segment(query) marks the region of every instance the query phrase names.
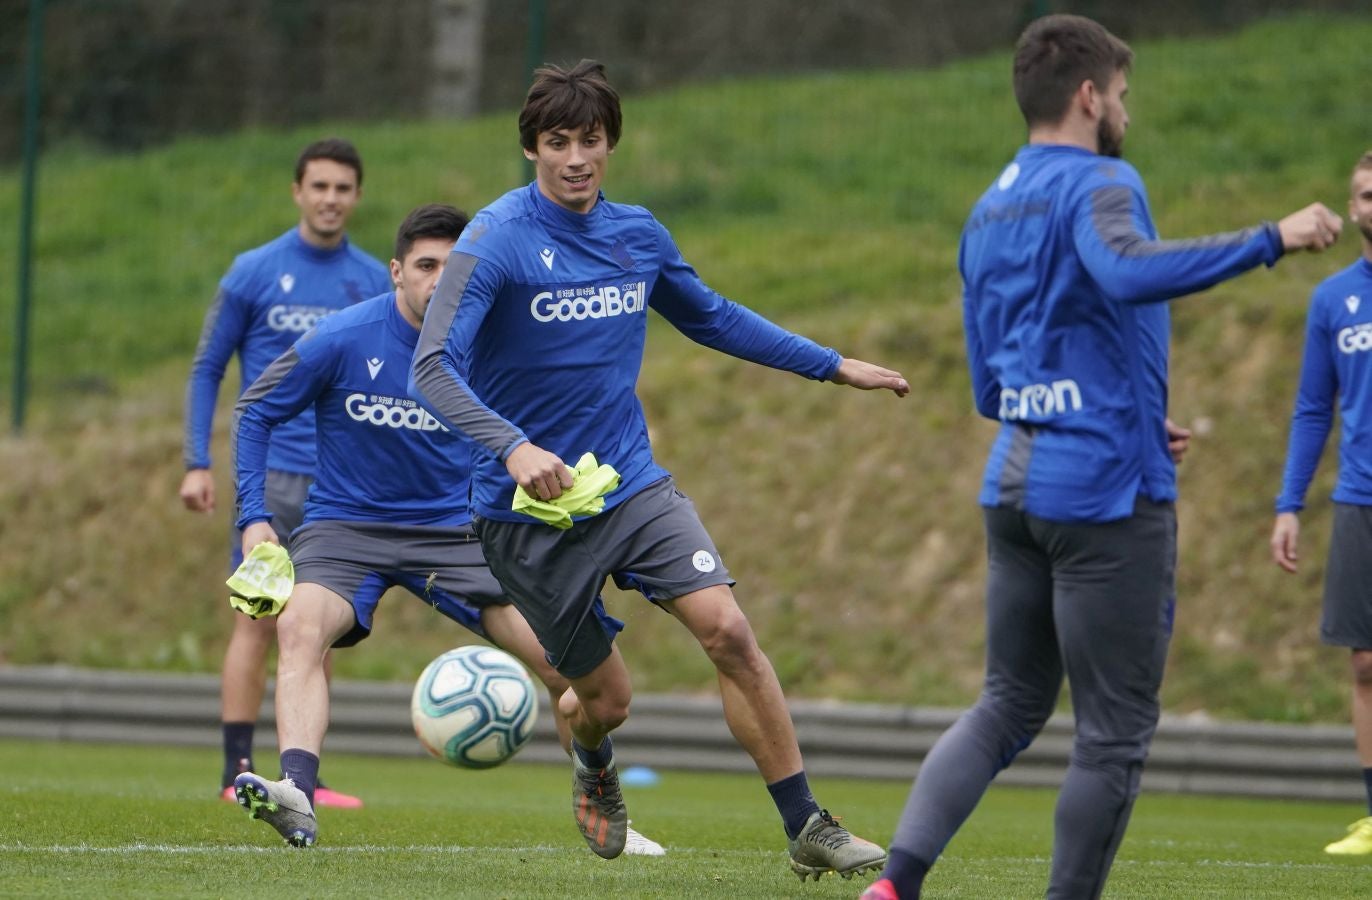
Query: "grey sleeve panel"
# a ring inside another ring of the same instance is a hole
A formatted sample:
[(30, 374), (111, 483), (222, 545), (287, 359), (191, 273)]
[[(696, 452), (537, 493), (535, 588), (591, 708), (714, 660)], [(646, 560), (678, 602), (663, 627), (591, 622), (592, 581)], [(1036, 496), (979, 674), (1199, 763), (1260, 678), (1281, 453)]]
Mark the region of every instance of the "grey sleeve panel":
[(221, 285), (217, 290), (206, 313), (193, 360), (193, 366), (199, 365), (205, 357), (211, 337), (216, 327), (226, 299), (226, 292)]
[[(225, 292), (221, 285), (217, 290), (206, 313), (192, 362), (184, 399), (183, 462), (187, 469), (200, 466), (201, 456), (199, 443), (208, 441), (208, 435), (198, 438), (201, 431), (208, 431), (208, 426), (201, 426), (196, 420), (197, 400), (204, 390), (197, 391), (198, 377), (206, 365), (209, 345), (225, 302)], [(221, 366), (214, 379), (217, 394), (218, 383), (224, 373)], [(209, 402), (212, 408), (216, 397), (211, 397)]]
[[(249, 406), (271, 393), (294, 369), (302, 361), (293, 345), (266, 368), (258, 378), (241, 395), (235, 405), (232, 418), (230, 433), (230, 464), (236, 471), (238, 437), (242, 418)], [(278, 423), (268, 421), (269, 427)]]
[(527, 440), (524, 434), (484, 404), (458, 374), (457, 362), (447, 351), (448, 340), (463, 296), (480, 261), (477, 257), (464, 253), (455, 253), (447, 264), (427, 311), (416, 348), (412, 371), (413, 386), (424, 406), (446, 425), (479, 444), (501, 461), (515, 445)]
[(1134, 258), (1247, 245), (1268, 226), (1260, 225), (1236, 231), (1220, 233), (1195, 238), (1171, 240), (1148, 240), (1135, 229), (1132, 217), (1132, 192), (1126, 187), (1116, 185), (1097, 189), (1091, 194), (1092, 217), (1094, 227), (1106, 247), (1122, 256)]

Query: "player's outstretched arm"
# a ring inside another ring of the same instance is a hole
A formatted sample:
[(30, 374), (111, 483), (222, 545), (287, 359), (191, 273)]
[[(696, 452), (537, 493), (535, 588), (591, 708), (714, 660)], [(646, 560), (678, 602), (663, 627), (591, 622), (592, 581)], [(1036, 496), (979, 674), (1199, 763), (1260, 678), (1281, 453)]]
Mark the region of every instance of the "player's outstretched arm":
[(830, 380), (836, 383), (850, 386), (863, 390), (890, 390), (899, 397), (905, 397), (909, 392), (909, 385), (905, 378), (898, 372), (863, 361), (849, 358), (844, 358)]
[(1273, 560), (1283, 570), (1293, 573), (1297, 571), (1298, 552), (1297, 551), (1300, 527), (1297, 514), (1293, 512), (1277, 513), (1270, 542), (1270, 547)]
[(1342, 226), (1342, 219), (1322, 203), (1316, 202), (1281, 219), (1278, 224), (1284, 249), (1288, 252), (1299, 250), (1321, 251), (1333, 245), (1338, 239)]

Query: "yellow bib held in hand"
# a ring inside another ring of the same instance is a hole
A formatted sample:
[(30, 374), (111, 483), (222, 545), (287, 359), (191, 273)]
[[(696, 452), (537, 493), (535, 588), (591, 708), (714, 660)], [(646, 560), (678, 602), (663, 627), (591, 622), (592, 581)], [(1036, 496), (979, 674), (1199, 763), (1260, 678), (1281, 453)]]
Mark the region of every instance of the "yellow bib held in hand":
[(289, 599), (294, 586), (294, 569), (286, 548), (276, 543), (265, 541), (255, 546), (233, 574), (225, 581), (231, 592), (229, 602), (233, 608), (255, 619), (279, 614)]
[(574, 484), (556, 499), (545, 501), (534, 498), (521, 486), (516, 487), (511, 510), (530, 516), (564, 531), (572, 526), (574, 516), (594, 516), (604, 509), (604, 496), (615, 489), (619, 483), (619, 473), (611, 466), (598, 464), (594, 455), (588, 451), (580, 459), (575, 467), (569, 467)]

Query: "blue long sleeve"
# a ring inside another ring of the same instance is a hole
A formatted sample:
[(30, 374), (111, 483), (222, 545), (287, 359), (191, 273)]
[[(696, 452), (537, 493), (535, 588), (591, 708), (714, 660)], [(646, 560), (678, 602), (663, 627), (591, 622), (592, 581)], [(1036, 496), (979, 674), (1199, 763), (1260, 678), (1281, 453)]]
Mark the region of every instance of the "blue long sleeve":
[(1338, 388), (1337, 376), (1330, 353), (1328, 335), (1313, 304), (1307, 319), (1306, 338), (1300, 377), (1291, 425), (1281, 491), (1276, 506), (1277, 512), (1293, 512), (1303, 509), (1306, 492), (1316, 470), (1333, 423), (1335, 401)]
[(218, 392), (229, 361), (238, 349), (247, 330), (247, 308), (241, 299), (220, 287), (206, 314), (192, 364), (185, 397), (183, 460), (186, 470), (211, 467), (210, 440)]
[(837, 352), (786, 330), (746, 307), (725, 298), (705, 285), (693, 268), (684, 259), (664, 228), (659, 225), (662, 253), (660, 276), (649, 305), (686, 336), (701, 344), (742, 359), (818, 380), (831, 378), (843, 360)]
[(235, 407), (231, 439), (234, 460), (238, 508), (236, 519), (240, 529), (252, 522), (271, 520), (265, 504), (265, 487), (271, 432), (277, 426), (294, 418), (314, 404), (326, 381), (326, 374), (303, 362), (293, 346), (270, 365), (240, 397)]
[(1088, 190), (1081, 202), (1087, 206), (1076, 215), (1074, 229), (1075, 245), (1085, 267), (1103, 293), (1115, 300), (1131, 303), (1149, 303), (1173, 299), (1201, 291), (1256, 266), (1275, 263), (1282, 253), (1281, 239), (1275, 225), (1267, 223), (1241, 230), (1192, 239), (1156, 240), (1144, 198), (1139, 189), (1127, 184), (1103, 183)]

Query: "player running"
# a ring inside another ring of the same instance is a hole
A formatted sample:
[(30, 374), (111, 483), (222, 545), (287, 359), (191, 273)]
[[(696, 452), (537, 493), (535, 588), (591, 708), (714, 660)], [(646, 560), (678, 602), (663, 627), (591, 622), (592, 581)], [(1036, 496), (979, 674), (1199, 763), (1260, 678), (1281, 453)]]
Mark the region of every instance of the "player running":
[[(298, 225), (272, 241), (239, 256), (223, 279), (206, 316), (192, 366), (186, 396), (184, 455), (185, 473), (179, 493), (187, 509), (211, 514), (216, 506), (209, 447), (217, 395), (229, 360), (237, 353), (244, 389), (304, 332), (329, 314), (387, 290), (390, 283), (385, 266), (347, 241), (346, 226), (362, 194), (362, 162), (356, 149), (346, 140), (331, 138), (307, 145), (297, 158), (291, 194), (301, 214)], [(224, 754), (220, 796), (232, 803), (234, 775), (253, 768), (253, 736), (266, 684), (267, 657), (275, 637), (275, 621), (236, 615), (221, 671), (221, 713)], [(266, 506), (281, 541), (300, 523), (302, 505), (315, 469), (315, 433), (313, 413), (307, 409), (298, 419), (284, 423), (273, 432), (267, 457)], [(354, 808), (362, 803), (355, 797), (320, 786), (318, 804)], [(240, 533), (231, 522), (230, 573), (242, 562)]]
[[(235, 410), (234, 438), (242, 548), (245, 554), (260, 542), (278, 540), (265, 499), (270, 438), (275, 429), (313, 407), (318, 419), (317, 475), (304, 506), (304, 524), (290, 536), (296, 584), (277, 622), (279, 649), (276, 701), (282, 780), (270, 780), (250, 771), (238, 775), (233, 783), (238, 802), (297, 847), (313, 845), (318, 834), (314, 811), (319, 760), (328, 720), (329, 700), (323, 660), (328, 648), (352, 646), (369, 636), (380, 597), (398, 584), (472, 632), (513, 653), (545, 683), (554, 706), (569, 684), (546, 660), (533, 633), (492, 576), (471, 528), (466, 502), (469, 473), (467, 446), (406, 395), (409, 366), (429, 299), (467, 217), (449, 205), (427, 205), (412, 211), (399, 228), (390, 272), (396, 289), (327, 318), (271, 364), (242, 396)], [(623, 626), (596, 603), (592, 615), (609, 637)], [(634, 832), (633, 852), (660, 856), (662, 847)], [(571, 739), (564, 716), (553, 716), (565, 750)]]
[[(599, 63), (584, 61), (568, 72), (552, 65), (538, 70), (519, 118), (520, 143), (537, 170), (535, 183), (510, 192), (479, 213), (459, 241), (427, 317), (414, 362), (415, 395), (445, 424), (476, 441), (473, 469), (474, 522), (491, 567), (572, 689), (562, 697), (561, 711), (571, 718), (574, 751), (573, 808), (581, 832), (594, 853), (612, 859), (624, 850), (627, 819), (609, 734), (627, 718), (632, 691), (626, 664), (593, 615), (606, 576), (638, 591), (683, 622), (716, 666), (730, 731), (754, 760), (782, 816), (794, 870), (803, 878), (835, 870), (844, 875), (880, 865), (884, 850), (849, 834), (812, 797), (782, 689), (730, 587), (735, 584), (691, 503), (652, 456), (644, 414), (634, 391), (644, 352), (649, 306), (693, 340), (741, 358), (822, 380), (905, 395), (909, 386), (898, 373), (852, 359), (793, 334), (711, 291), (682, 258), (665, 228), (644, 209), (605, 201), (599, 187), (622, 128), (619, 99)], [(604, 498), (604, 511), (559, 530), (511, 510), (516, 486), (541, 500), (557, 499), (574, 483), (564, 461), (589, 452), (620, 473), (619, 487)]]

